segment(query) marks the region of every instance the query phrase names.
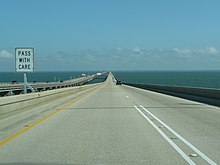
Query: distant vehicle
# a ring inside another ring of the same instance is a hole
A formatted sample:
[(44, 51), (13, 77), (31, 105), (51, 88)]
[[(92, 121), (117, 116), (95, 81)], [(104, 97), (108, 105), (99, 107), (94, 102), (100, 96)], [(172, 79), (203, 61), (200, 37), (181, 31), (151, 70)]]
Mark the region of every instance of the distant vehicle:
[(100, 76), (101, 76), (101, 73), (98, 73), (95, 75)]
[(50, 81), (46, 81), (46, 83), (50, 83)]
[(117, 80), (116, 85), (122, 85), (122, 81), (118, 81)]
[(37, 81), (33, 81), (33, 83), (37, 83)]
[(18, 81), (14, 80), (10, 83), (13, 84), (17, 84), (17, 82)]
[(86, 74), (83, 74), (80, 76), (85, 77), (86, 77)]

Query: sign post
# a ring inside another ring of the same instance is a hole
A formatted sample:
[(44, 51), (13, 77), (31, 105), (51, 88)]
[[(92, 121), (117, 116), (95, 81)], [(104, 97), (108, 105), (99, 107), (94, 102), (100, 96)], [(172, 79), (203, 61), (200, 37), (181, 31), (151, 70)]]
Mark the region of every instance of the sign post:
[(34, 70), (34, 48), (15, 48), (15, 58), (16, 68), (16, 72), (23, 72), (24, 74), (24, 94), (28, 93), (27, 92), (27, 87), (29, 87), (34, 93), (34, 89), (27, 83), (27, 77), (26, 73), (29, 72), (33, 72)]
[(24, 94), (28, 93), (27, 92), (27, 76), (25, 71), (24, 76)]

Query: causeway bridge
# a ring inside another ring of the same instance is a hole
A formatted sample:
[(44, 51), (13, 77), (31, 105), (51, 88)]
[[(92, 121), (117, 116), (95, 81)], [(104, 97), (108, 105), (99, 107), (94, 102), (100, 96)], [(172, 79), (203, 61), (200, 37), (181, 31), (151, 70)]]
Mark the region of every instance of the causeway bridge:
[[(114, 165), (176, 165), (174, 164), (183, 165), (187, 164), (194, 165), (205, 165), (209, 164), (214, 165), (220, 164), (220, 109), (218, 105), (207, 102), (196, 100), (188, 97), (189, 95), (205, 99), (207, 92), (207, 100), (219, 101), (219, 91), (211, 91), (191, 89), (186, 89), (181, 93), (181, 89), (176, 87), (170, 88), (121, 83), (123, 85), (116, 85), (117, 80), (112, 73), (108, 73), (108, 77), (104, 82), (92, 84), (82, 85), (87, 81), (94, 78), (94, 75), (90, 77), (64, 82), (66, 88), (62, 88), (60, 84), (38, 84), (34, 87), (39, 90), (38, 92), (4, 97), (0, 97), (0, 163), (25, 163), (30, 162), (38, 164), (53, 163), (59, 164)], [(45, 90), (48, 87), (55, 90)], [(44, 86), (44, 91), (39, 89)], [(182, 98), (178, 93), (185, 96)]]

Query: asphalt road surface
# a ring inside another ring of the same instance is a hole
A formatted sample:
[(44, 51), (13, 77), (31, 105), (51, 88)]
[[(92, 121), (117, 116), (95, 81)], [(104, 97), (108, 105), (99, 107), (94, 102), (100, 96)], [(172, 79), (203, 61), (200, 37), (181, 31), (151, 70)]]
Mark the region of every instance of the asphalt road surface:
[(52, 163), (76, 164), (97, 165), (113, 165), (117, 164), (128, 165), (145, 165), (150, 164), (154, 165), (159, 164), (163, 165), (186, 164), (220, 164), (220, 108), (157, 93), (122, 85), (115, 85), (114, 78), (110, 74), (108, 79), (98, 87), (92, 89), (83, 93), (80, 97), (75, 97), (63, 107), (55, 108), (41, 119), (34, 121), (25, 127), (19, 130), (13, 129), (13, 126), (9, 127), (8, 131), (13, 133), (4, 138), (0, 144), (0, 163), (12, 162)]

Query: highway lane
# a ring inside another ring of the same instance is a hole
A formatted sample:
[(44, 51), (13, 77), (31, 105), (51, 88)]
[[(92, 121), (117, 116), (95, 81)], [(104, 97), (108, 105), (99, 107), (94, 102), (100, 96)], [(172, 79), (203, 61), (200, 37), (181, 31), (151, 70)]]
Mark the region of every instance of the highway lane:
[[(107, 80), (101, 87), (94, 90), (73, 104), (65, 108), (46, 120), (21, 134), (0, 147), (0, 162), (50, 162), (80, 164), (188, 164), (187, 160), (184, 159), (184, 155), (195, 164), (208, 164), (201, 156), (191, 157), (188, 155), (195, 152), (166, 129), (164, 125), (159, 122), (143, 109), (146, 109), (160, 119), (192, 144), (214, 162), (220, 163), (220, 159), (218, 157), (220, 148), (218, 140), (220, 136), (219, 125), (220, 109), (203, 104), (190, 101), (130, 87), (126, 86), (116, 86), (110, 75)], [(175, 145), (183, 152), (182, 154), (176, 151)], [(173, 141), (169, 143), (164, 136), (166, 136)], [(164, 134), (164, 135), (158, 131), (158, 127)], [(145, 119), (150, 118), (150, 122)]]
[(220, 145), (219, 141), (220, 135), (220, 108), (218, 107), (210, 106), (205, 104), (187, 100), (157, 93), (127, 86), (123, 86), (123, 90), (126, 95), (130, 96), (130, 100), (132, 100), (134, 104), (143, 106), (152, 113), (182, 135), (201, 150), (219, 163), (220, 161), (219, 154), (220, 156)]

